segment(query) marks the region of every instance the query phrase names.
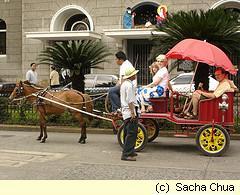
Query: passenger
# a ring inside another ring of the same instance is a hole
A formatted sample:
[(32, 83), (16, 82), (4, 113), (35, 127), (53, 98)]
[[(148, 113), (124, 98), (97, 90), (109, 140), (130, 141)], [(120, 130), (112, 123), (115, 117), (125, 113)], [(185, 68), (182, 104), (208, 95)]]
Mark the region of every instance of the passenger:
[(145, 107), (146, 106), (148, 106), (147, 111), (148, 112), (154, 111), (153, 110), (153, 109), (150, 102), (149, 103), (149, 98), (165, 97), (166, 96), (166, 92), (168, 89), (172, 90), (169, 80), (169, 74), (167, 69), (168, 61), (165, 55), (160, 54), (157, 58), (156, 58), (159, 69), (155, 75), (154, 74), (152, 83), (148, 84), (147, 86), (143, 86), (137, 90), (137, 98), (141, 106), (141, 112), (146, 112)]
[(228, 91), (231, 91), (231, 87), (229, 83), (228, 79), (226, 79), (226, 72), (225, 70), (221, 68), (217, 68), (215, 71), (215, 76), (217, 81), (219, 81), (219, 83), (217, 87), (214, 91), (215, 92), (208, 92), (200, 90), (197, 90), (193, 93), (191, 103), (192, 101), (192, 114), (187, 113), (188, 116), (184, 118), (191, 119), (197, 119), (198, 109), (198, 105), (200, 100), (203, 99), (208, 99), (217, 98), (221, 96), (224, 93)]
[[(154, 62), (149, 66), (149, 70), (152, 77), (154, 77), (154, 76), (158, 71), (159, 69), (158, 62), (154, 61), (156, 62)], [(142, 113), (146, 112), (146, 110), (142, 94), (139, 94), (138, 99), (138, 101), (141, 105), (141, 112), (144, 112)], [(139, 86), (138, 91), (142, 90), (142, 87), (140, 87)]]
[(152, 77), (158, 72), (159, 68), (158, 64), (156, 61), (152, 63), (149, 67), (150, 75), (151, 73)]
[(112, 107), (112, 113), (113, 111), (114, 115), (121, 106), (120, 101), (120, 85), (121, 85), (123, 81), (123, 77), (127, 68), (132, 67), (133, 67), (131, 63), (131, 62), (128, 61), (124, 52), (120, 51), (115, 54), (116, 60), (116, 64), (120, 66), (119, 81), (116, 85), (116, 86), (110, 88), (108, 95), (109, 95), (109, 99), (111, 103)]

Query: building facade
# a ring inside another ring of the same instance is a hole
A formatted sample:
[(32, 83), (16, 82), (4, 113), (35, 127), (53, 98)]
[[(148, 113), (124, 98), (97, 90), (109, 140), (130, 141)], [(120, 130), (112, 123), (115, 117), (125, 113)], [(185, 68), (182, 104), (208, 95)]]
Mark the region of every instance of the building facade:
[[(148, 58), (151, 46), (148, 40), (155, 31), (150, 28), (146, 29), (144, 25), (147, 16), (157, 10), (158, 6), (163, 4), (167, 6), (169, 13), (181, 10), (186, 11), (194, 9), (201, 9), (206, 10), (220, 7), (240, 9), (240, 0), (203, 0), (199, 1), (193, 0), (153, 0), (149, 1), (129, 0), (0, 0), (0, 80), (5, 81), (16, 81), (21, 79), (25, 79), (25, 74), (32, 62), (38, 62), (37, 58), (40, 52), (48, 45), (55, 41), (69, 40), (96, 39), (101, 39), (110, 49), (114, 53), (119, 50), (124, 50), (128, 55), (130, 60), (140, 68), (144, 75), (148, 69)], [(138, 23), (133, 29), (123, 29), (123, 17), (127, 7), (130, 7), (138, 14), (135, 16)], [(113, 55), (110, 63), (101, 64), (104, 68), (104, 73), (114, 74), (118, 74), (118, 67), (115, 63), (115, 58)], [(39, 80), (49, 80), (49, 65), (40, 65), (38, 68)], [(99, 70), (91, 70), (96, 73)], [(149, 13), (145, 12), (149, 9)], [(144, 13), (143, 17), (140, 13)]]

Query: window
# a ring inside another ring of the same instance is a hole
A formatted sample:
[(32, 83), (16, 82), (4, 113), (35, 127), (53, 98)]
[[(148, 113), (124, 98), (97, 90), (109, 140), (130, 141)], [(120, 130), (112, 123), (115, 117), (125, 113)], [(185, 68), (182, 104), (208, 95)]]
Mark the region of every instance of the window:
[(83, 14), (77, 14), (72, 16), (71, 16), (68, 20), (65, 25), (65, 29), (63, 30), (68, 31), (80, 31), (89, 30), (90, 28), (89, 20), (88, 20), (87, 16), (86, 16)]
[(136, 14), (134, 18), (134, 25), (136, 26), (140, 26), (145, 25), (147, 21), (151, 22), (151, 24), (155, 25), (156, 23), (156, 15), (158, 15), (157, 12), (158, 4), (154, 3), (146, 2), (138, 4), (136, 7), (134, 7), (132, 11)]
[(173, 84), (190, 84), (192, 79), (192, 75), (182, 75), (184, 76), (180, 76), (175, 79), (171, 80), (175, 83)]
[(0, 19), (0, 55), (5, 55), (6, 53), (6, 24), (4, 20)]

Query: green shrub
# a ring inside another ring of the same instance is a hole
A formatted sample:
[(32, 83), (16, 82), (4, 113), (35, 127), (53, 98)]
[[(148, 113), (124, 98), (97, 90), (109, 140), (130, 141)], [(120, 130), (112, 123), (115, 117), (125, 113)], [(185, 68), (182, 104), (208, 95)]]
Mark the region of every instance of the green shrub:
[(0, 97), (0, 121), (1, 123), (5, 121), (9, 118), (8, 109), (8, 99), (5, 97)]

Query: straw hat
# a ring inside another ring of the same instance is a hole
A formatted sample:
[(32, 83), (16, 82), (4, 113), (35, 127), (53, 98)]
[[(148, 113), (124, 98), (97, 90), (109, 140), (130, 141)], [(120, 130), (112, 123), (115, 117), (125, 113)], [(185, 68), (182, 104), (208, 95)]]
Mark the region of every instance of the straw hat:
[(167, 57), (163, 54), (161, 54), (157, 56), (156, 59), (158, 61), (162, 62), (163, 61), (167, 61)]
[(125, 77), (124, 75), (123, 79), (127, 79), (135, 75), (140, 71), (138, 70), (137, 70), (133, 67), (128, 67), (125, 71)]

